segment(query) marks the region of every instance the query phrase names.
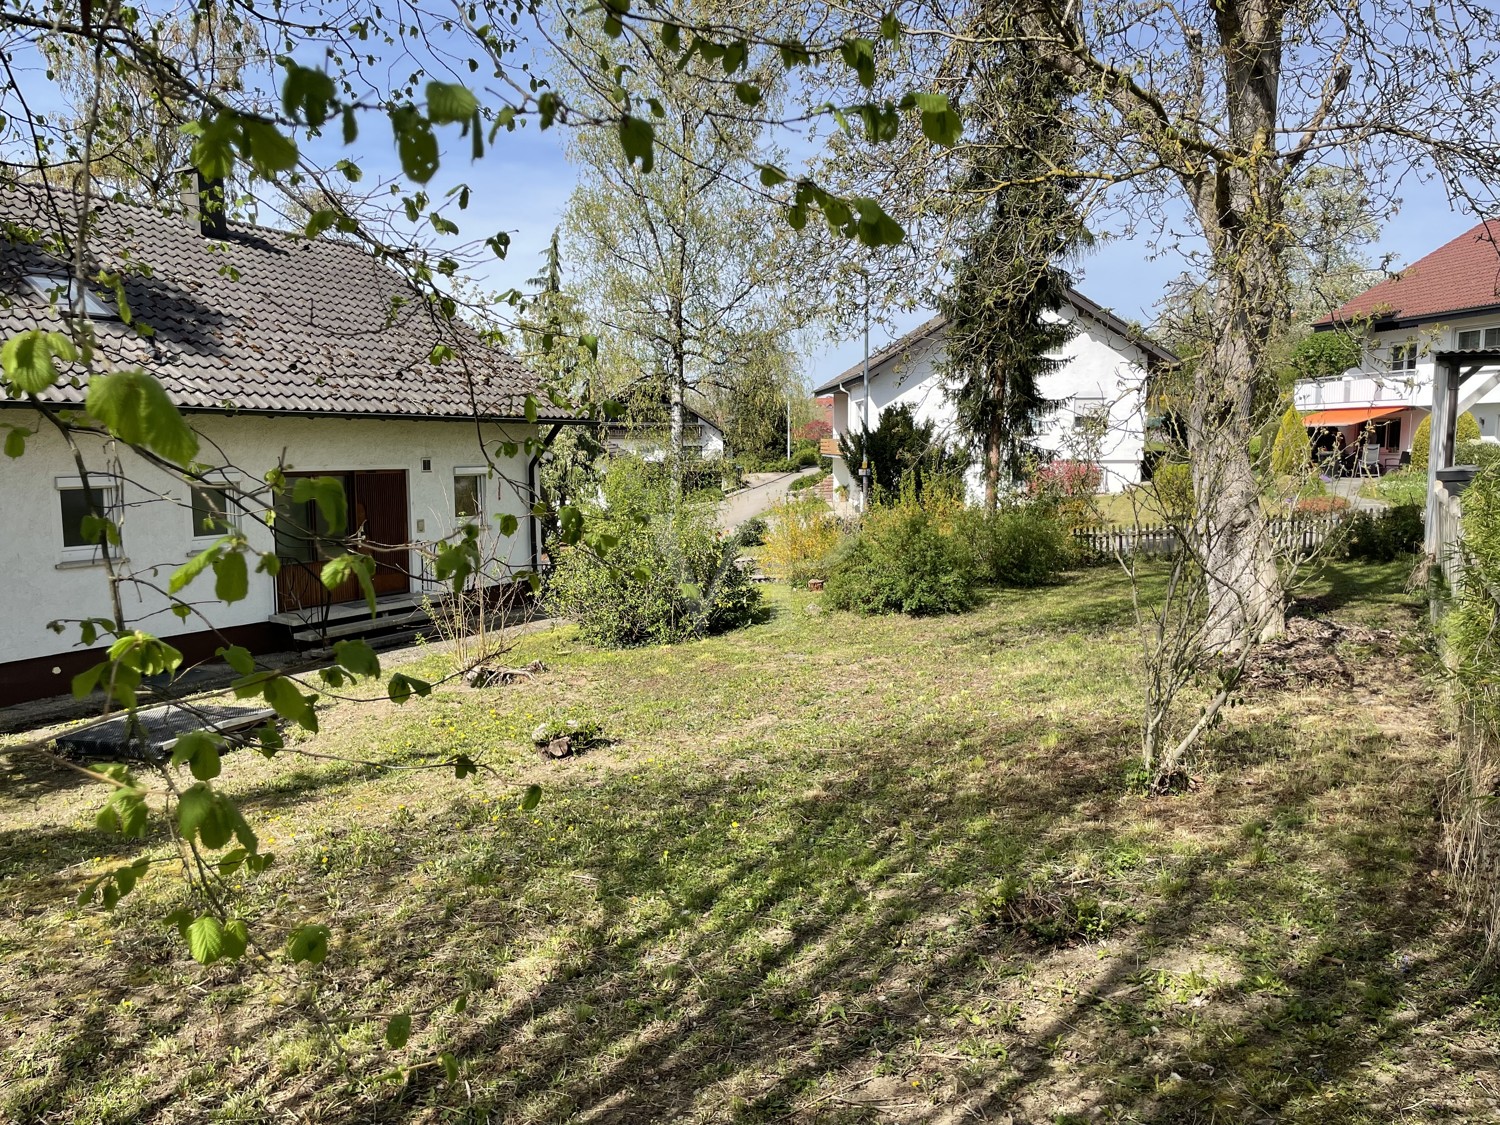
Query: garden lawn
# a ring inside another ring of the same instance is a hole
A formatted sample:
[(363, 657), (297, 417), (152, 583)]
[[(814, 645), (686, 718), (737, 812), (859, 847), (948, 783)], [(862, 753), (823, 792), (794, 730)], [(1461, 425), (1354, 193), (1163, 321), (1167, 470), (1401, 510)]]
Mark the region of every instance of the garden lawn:
[[(767, 624), (671, 648), (600, 653), (560, 629), (523, 638), (510, 662), (546, 661), (544, 676), (501, 689), (444, 686), (425, 702), (330, 705), (303, 751), (368, 759), (386, 768), (301, 757), (226, 756), (224, 775), (278, 863), (234, 888), (273, 957), (268, 968), (195, 965), (159, 919), (181, 892), (169, 872), (155, 873), (112, 914), (72, 903), (83, 880), (132, 852), (91, 826), (101, 792), (14, 754), (0, 761), (0, 1119), (22, 1121), (962, 1122), (1472, 1122), (1497, 1118), (1499, 1003), (1440, 871), (1437, 802), (1450, 755), (1402, 565), (1341, 568), (1310, 591), (1317, 614), (1358, 622), (1306, 682), (1290, 671), (1230, 713), (1187, 794), (1150, 800), (1128, 787), (1139, 707), (1128, 587), (1107, 567), (1040, 591), (997, 593), (967, 616), (921, 620), (822, 613), (816, 595), (777, 589)], [(613, 743), (576, 758), (540, 763), (527, 736), (544, 719), (598, 719)], [(333, 950), (322, 966), (283, 964), (274, 935), (303, 920), (330, 924)], [(491, 767), (476, 777), (401, 769), (462, 752)], [(385, 1046), (387, 1018), (413, 1013), (410, 1043)], [(528, 814), (517, 798), (534, 781), (546, 795)], [(443, 656), (426, 653), (408, 671), (440, 671)], [(457, 1078), (431, 1060), (451, 1051)]]

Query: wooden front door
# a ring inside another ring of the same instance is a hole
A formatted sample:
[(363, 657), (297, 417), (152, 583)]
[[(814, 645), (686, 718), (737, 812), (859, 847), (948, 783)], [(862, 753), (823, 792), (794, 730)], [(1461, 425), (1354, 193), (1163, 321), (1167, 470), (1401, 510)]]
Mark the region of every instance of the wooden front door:
[(357, 580), (349, 579), (330, 591), (320, 581), (323, 563), (352, 546), (376, 559), (372, 582), (377, 596), (404, 593), (410, 589), (409, 567), (407, 482), (405, 470), (374, 470), (339, 473), (288, 474), (289, 481), (298, 476), (333, 476), (342, 480), (348, 507), (348, 526), (342, 535), (331, 535), (313, 503), (293, 504), (287, 500), (278, 508), (276, 526), (277, 554), (281, 564), (277, 579), (277, 608), (281, 613), (359, 600), (364, 596)]

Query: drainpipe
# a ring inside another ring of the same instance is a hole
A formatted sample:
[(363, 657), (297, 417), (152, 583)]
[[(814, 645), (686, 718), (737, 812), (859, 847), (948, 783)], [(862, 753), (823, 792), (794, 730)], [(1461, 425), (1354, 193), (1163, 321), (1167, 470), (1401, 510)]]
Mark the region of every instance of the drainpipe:
[(541, 447), (529, 460), (527, 470), (527, 480), (533, 499), (528, 519), (529, 563), (532, 572), (539, 574), (541, 546), (540, 539), (541, 534), (540, 521), (535, 511), (536, 504), (540, 501), (541, 493), (537, 471), (541, 458), (560, 431), (564, 423), (559, 422), (554, 424), (544, 439)]

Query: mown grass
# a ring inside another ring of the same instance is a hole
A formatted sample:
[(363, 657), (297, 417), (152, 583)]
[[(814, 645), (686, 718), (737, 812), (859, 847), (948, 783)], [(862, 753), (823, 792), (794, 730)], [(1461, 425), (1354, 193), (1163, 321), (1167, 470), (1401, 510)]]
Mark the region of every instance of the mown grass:
[[(111, 914), (71, 904), (80, 881), (124, 849), (90, 827), (98, 792), (12, 758), (0, 810), (1, 1119), (62, 1121), (942, 1121), (1369, 1122), (1494, 1119), (1500, 994), (1473, 972), (1475, 951), (1438, 870), (1436, 800), (1447, 758), (1434, 691), (1399, 645), (1349, 652), (1348, 678), (1248, 700), (1216, 734), (1190, 794), (1149, 800), (1126, 786), (1138, 712), (1129, 591), (1108, 567), (1043, 591), (999, 592), (967, 616), (916, 621), (822, 613), (816, 595), (777, 589), (770, 621), (736, 634), (663, 649), (596, 652), (562, 629), (522, 639), (511, 661), (545, 660), (551, 670), (529, 683), (481, 691), (447, 687), (421, 705), (333, 705), (304, 751), (369, 759), (387, 768), (308, 758), (225, 757), (226, 778), (280, 860), (236, 892), (261, 932), (309, 919), (334, 927), (334, 952), (322, 967), (195, 966), (156, 920), (181, 892), (164, 872)], [(1395, 565), (1334, 568), (1315, 591), (1321, 611), (1411, 633), (1419, 618)], [(541, 764), (526, 739), (540, 721), (597, 718), (613, 742), (580, 758)], [(494, 769), (473, 780), (405, 769), (461, 751)], [(444, 1050), (460, 1061), (457, 1082), (430, 1064), (395, 1082), (377, 1076)], [(381, 1041), (386, 1017), (414, 1012), (412, 1042), (393, 1052)], [(523, 814), (516, 797), (533, 780), (546, 788), (542, 806)], [(417, 654), (417, 670), (440, 670), (436, 654)]]

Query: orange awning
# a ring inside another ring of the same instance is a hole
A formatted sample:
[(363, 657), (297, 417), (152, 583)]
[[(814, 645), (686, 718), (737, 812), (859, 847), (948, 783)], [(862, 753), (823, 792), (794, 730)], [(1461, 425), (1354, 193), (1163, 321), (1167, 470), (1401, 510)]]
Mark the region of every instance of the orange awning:
[(1325, 410), (1310, 413), (1303, 418), (1304, 426), (1312, 427), (1335, 426), (1349, 426), (1393, 416), (1408, 408), (1402, 407), (1388, 408), (1346, 408)]

